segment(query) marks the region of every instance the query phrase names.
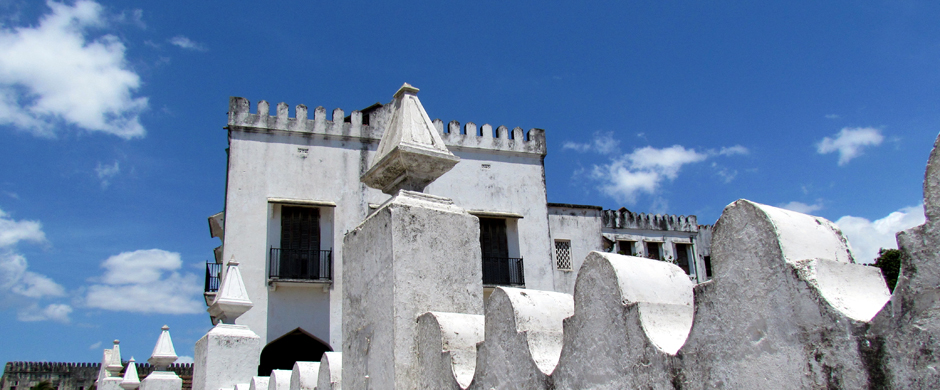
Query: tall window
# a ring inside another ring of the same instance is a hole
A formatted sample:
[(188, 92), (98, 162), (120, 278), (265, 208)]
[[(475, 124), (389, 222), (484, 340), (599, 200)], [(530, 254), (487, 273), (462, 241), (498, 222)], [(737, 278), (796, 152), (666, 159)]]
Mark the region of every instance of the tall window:
[(646, 252), (647, 258), (659, 260), (662, 260), (662, 255), (661, 251), (662, 247), (662, 243), (656, 242), (646, 242)]
[(676, 263), (687, 275), (691, 275), (690, 268), (690, 258), (691, 244), (680, 244), (676, 243), (675, 246)]
[(523, 264), (522, 258), (510, 258), (508, 240), (506, 219), (480, 217), (480, 242), (482, 254), (483, 272), (483, 285), (524, 285)]
[(555, 240), (555, 249), (556, 265), (557, 269), (562, 270), (572, 270), (571, 259), (571, 242), (568, 240)]
[(276, 265), (277, 269), (272, 271), (273, 276), (286, 279), (321, 279), (321, 268), (329, 264), (321, 260), (320, 241), (319, 209), (310, 207), (281, 206), (281, 233), (280, 248), (276, 251), (272, 251), (272, 257), (277, 256)]

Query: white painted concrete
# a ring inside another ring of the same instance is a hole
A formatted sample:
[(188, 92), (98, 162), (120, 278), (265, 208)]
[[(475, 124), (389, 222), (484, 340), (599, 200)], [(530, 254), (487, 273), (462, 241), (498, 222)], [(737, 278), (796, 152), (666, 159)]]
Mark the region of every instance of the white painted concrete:
[[(261, 338), (246, 326), (240, 325), (218, 324), (196, 342), (195, 351), (193, 381), (193, 390), (212, 390), (232, 387), (240, 383), (251, 383), (252, 377), (257, 374), (261, 349)], [(268, 390), (265, 387), (259, 390)]]
[(321, 359), (319, 372), (317, 382), (317, 390), (342, 390), (342, 352), (325, 352)]
[(291, 372), (290, 379), (289, 390), (315, 390), (317, 385), (318, 377), (320, 366), (320, 362), (295, 362)]
[(290, 390), (290, 387), (292, 371), (290, 370), (280, 370), (276, 369), (271, 371), (269, 378), (267, 390)]
[(477, 357), (477, 345), (484, 340), (484, 315), (437, 312), (428, 312), (418, 317), (417, 344), (418, 364), (421, 371), (419, 387), (438, 389), (467, 389), (474, 376)]

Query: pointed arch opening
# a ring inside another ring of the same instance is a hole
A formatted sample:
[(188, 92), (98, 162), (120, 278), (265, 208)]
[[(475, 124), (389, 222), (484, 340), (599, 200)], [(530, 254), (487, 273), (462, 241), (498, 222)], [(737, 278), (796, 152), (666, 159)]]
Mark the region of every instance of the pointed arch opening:
[(271, 371), (275, 369), (291, 370), (296, 361), (320, 361), (323, 353), (334, 351), (329, 344), (298, 327), (267, 344), (261, 352), (258, 376), (270, 376)]

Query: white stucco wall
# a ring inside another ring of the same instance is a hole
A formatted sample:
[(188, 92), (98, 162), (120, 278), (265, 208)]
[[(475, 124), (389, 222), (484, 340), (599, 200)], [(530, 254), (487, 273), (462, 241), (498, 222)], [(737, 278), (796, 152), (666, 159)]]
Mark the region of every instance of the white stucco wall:
[[(553, 205), (548, 207), (548, 212), (550, 227), (553, 272), (555, 276), (553, 291), (573, 294), (577, 273), (588, 254), (592, 251), (602, 251), (602, 244), (600, 207), (590, 206), (561, 206)], [(554, 242), (557, 240), (568, 240), (571, 244), (571, 270), (558, 270)]]
[[(298, 327), (329, 343), (335, 351), (342, 346), (342, 240), (345, 233), (358, 225), (370, 213), (369, 204), (382, 204), (390, 196), (360, 184), (359, 177), (369, 168), (382, 133), (382, 119), (388, 117), (383, 108), (372, 113), (372, 126), (362, 124), (361, 114), (353, 112), (351, 122), (343, 122), (343, 110), (334, 111), (335, 121), (327, 120), (325, 110), (317, 108), (311, 120), (306, 119), (306, 108), (298, 106), (296, 118), (287, 118), (287, 105), (279, 105), (275, 116), (247, 114), (247, 100), (232, 98), (229, 115), (229, 157), (222, 260), (236, 258), (254, 307), (237, 320), (257, 333), (265, 344)], [(427, 188), (426, 193), (449, 197), (466, 210), (506, 214), (510, 240), (510, 253), (524, 258), (526, 288), (552, 290), (554, 286), (544, 178), (544, 137), (541, 130), (531, 130), (528, 142), (520, 129), (513, 130), (514, 139), (509, 139), (509, 130), (497, 129), (497, 137), (482, 135), (470, 128), (472, 134), (444, 134), (444, 139), (453, 153), (462, 159), (454, 168)], [(321, 249), (333, 250), (333, 284), (268, 285), (268, 249), (280, 246), (280, 202), (286, 200), (331, 203), (336, 207), (320, 205)], [(261, 113), (267, 112), (267, 103), (259, 103)]]

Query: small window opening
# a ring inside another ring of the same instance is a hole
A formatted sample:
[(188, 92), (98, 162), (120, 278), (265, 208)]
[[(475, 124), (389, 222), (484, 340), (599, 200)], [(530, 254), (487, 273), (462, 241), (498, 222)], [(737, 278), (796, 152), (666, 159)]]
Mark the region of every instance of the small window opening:
[(572, 270), (571, 259), (571, 242), (568, 240), (556, 240), (555, 243), (556, 267), (560, 270)]

